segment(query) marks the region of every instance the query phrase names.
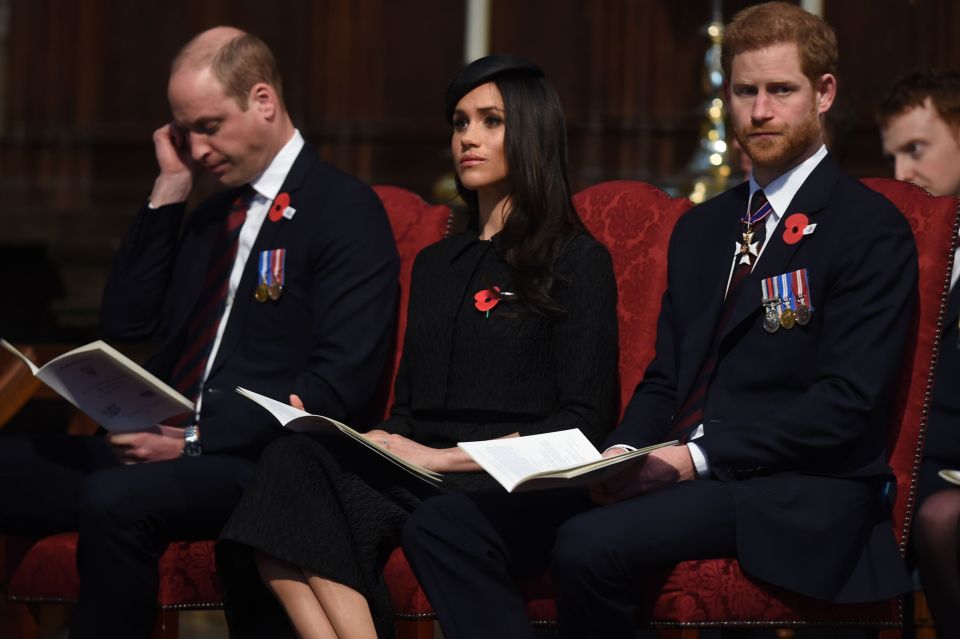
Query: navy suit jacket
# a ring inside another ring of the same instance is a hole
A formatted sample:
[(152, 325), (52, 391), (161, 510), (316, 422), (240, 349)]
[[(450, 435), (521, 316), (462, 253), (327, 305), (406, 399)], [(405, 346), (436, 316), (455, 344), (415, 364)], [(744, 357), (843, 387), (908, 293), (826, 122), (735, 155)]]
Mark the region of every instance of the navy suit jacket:
[[(909, 587), (893, 535), (886, 492), (891, 484), (884, 450), (894, 387), (916, 304), (917, 257), (911, 229), (902, 214), (886, 199), (843, 174), (828, 155), (805, 181), (782, 218), (803, 212), (817, 228), (794, 245), (783, 240), (783, 222), (775, 229), (752, 273), (745, 279), (719, 344), (719, 359), (709, 383), (704, 410), (704, 435), (696, 441), (708, 458), (713, 479), (731, 483), (736, 503), (738, 558), (747, 574), (801, 593), (834, 601), (867, 601), (888, 597)], [(745, 183), (689, 211), (676, 225), (669, 247), (668, 282), (659, 319), (655, 357), (608, 443), (648, 444), (667, 439), (675, 413), (690, 392), (710, 344), (723, 300), (740, 218), (746, 210), (749, 188)], [(770, 334), (763, 330), (762, 278), (808, 268), (810, 300), (814, 309), (809, 324)]]
[[(389, 223), (380, 201), (367, 185), (320, 160), (314, 149), (306, 144), (296, 159), (281, 188), (296, 211), (292, 219), (264, 220), (245, 267), (223, 337), (206, 383), (199, 421), (204, 453), (225, 452), (253, 457), (283, 430), (272, 416), (234, 391), (239, 385), (283, 401), (296, 392), (310, 410), (353, 423), (370, 421), (372, 400), (385, 364), (397, 308), (398, 257)], [(185, 345), (185, 328), (196, 304), (215, 240), (238, 190), (233, 188), (204, 201), (183, 224), (185, 204), (141, 209), (123, 242), (105, 289), (101, 320), (104, 335), (115, 340), (159, 339), (159, 348), (146, 367), (163, 379), (168, 379)], [(260, 251), (286, 248), (286, 278), (281, 298), (261, 303), (254, 300)]]

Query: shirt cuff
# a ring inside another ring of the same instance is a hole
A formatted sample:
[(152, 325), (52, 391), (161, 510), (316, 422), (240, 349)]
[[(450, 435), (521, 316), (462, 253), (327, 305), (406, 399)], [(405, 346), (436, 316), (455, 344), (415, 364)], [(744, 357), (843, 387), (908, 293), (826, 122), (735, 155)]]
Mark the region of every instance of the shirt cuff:
[(710, 467), (706, 456), (701, 448), (695, 442), (688, 442), (686, 445), (690, 453), (696, 472), (698, 479), (704, 479), (710, 476)]
[(634, 447), (626, 444), (615, 444), (610, 446), (603, 452), (605, 453), (613, 449), (620, 449), (626, 452), (632, 452), (638, 449)]

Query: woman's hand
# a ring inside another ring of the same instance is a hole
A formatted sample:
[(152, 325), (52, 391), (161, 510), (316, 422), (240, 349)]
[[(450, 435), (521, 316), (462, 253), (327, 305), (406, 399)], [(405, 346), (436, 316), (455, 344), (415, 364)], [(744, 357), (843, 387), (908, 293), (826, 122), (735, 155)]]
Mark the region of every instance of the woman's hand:
[(408, 462), (436, 472), (446, 472), (452, 470), (446, 462), (450, 449), (437, 449), (422, 445), (404, 436), (390, 433), (379, 429), (375, 429), (363, 434), (366, 438)]

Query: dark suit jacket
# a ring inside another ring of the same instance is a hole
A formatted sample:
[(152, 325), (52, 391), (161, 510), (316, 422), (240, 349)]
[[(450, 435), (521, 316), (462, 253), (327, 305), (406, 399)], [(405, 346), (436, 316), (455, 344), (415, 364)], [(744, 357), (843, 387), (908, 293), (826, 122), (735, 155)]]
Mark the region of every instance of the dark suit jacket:
[[(386, 360), (397, 304), (398, 257), (389, 223), (379, 200), (369, 186), (321, 161), (309, 144), (300, 152), (281, 188), (296, 211), (292, 219), (265, 220), (246, 264), (224, 335), (206, 383), (199, 422), (204, 453), (226, 452), (254, 456), (282, 430), (273, 417), (233, 391), (238, 384), (285, 402), (290, 392), (299, 394), (309, 410), (354, 423), (370, 417), (371, 402)], [(215, 237), (238, 191), (234, 188), (211, 198), (190, 215), (180, 233), (186, 205), (169, 205), (153, 211), (144, 206), (138, 214), (119, 251), (105, 291), (101, 318), (103, 333), (114, 340), (157, 339), (161, 345), (147, 367), (164, 380), (169, 377), (184, 347), (186, 325), (199, 295)], [(279, 300), (260, 303), (254, 300), (260, 251), (286, 248), (286, 282)]]
[[(815, 232), (793, 245), (784, 242), (782, 222), (774, 231), (752, 274), (746, 279), (719, 345), (719, 361), (709, 384), (704, 413), (705, 435), (696, 441), (707, 456), (714, 479), (731, 483), (736, 501), (738, 557), (747, 574), (804, 594), (840, 602), (885, 598), (909, 587), (894, 541), (888, 505), (882, 497), (889, 475), (884, 446), (895, 379), (915, 307), (917, 260), (911, 229), (901, 213), (881, 196), (841, 173), (830, 155), (814, 169), (782, 217), (802, 211), (816, 226)], [(709, 345), (723, 298), (740, 218), (747, 207), (748, 187), (745, 183), (692, 210), (677, 223), (669, 248), (668, 286), (659, 319), (656, 354), (627, 409), (623, 422), (607, 441), (643, 445), (666, 439), (675, 412), (689, 393)], [(762, 329), (761, 279), (807, 267), (813, 312), (810, 324), (769, 334)]]
[[(924, 455), (951, 468), (960, 468), (960, 390), (957, 385), (960, 381), (960, 332), (957, 325), (960, 320), (960, 286), (955, 285), (950, 295), (937, 364), (935, 387), (931, 403), (925, 445)], [(950, 484), (940, 480), (931, 489), (949, 489)]]

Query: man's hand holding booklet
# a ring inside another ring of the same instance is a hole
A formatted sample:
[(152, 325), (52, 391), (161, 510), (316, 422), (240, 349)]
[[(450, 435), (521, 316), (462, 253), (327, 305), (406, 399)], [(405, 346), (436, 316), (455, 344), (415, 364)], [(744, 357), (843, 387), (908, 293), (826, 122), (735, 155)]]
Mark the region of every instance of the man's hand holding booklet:
[(638, 463), (651, 451), (676, 444), (675, 440), (609, 457), (602, 456), (578, 428), (561, 431), (521, 437), (458, 443), (459, 447), (464, 450), (509, 492), (515, 492), (582, 485), (596, 484), (625, 471), (630, 464)]

